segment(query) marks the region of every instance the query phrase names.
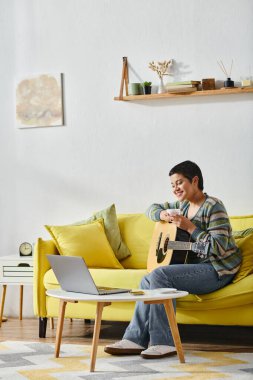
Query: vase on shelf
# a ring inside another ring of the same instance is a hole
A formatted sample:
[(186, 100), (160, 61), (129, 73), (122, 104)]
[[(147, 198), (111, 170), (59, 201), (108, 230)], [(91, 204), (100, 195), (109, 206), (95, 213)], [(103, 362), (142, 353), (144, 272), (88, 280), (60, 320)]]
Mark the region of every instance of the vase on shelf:
[(166, 89), (163, 81), (163, 77), (160, 78), (160, 83), (158, 89), (158, 93), (161, 94), (166, 93)]
[(225, 82), (224, 80), (224, 87), (227, 88), (233, 88), (234, 86), (234, 80), (233, 82), (229, 76)]

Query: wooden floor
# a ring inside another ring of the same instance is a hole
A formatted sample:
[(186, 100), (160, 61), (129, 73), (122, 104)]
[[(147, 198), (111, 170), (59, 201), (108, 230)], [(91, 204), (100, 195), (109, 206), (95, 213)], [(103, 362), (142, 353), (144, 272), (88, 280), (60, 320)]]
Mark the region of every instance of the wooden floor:
[[(253, 352), (253, 328), (249, 327), (189, 325), (179, 325), (179, 329), (183, 346), (185, 350), (225, 351), (240, 352)], [(0, 341), (11, 340), (37, 341), (51, 343), (55, 342), (57, 319), (54, 320), (55, 324), (55, 328), (51, 330), (49, 321), (48, 320), (47, 334), (45, 339), (38, 337), (39, 324), (37, 319), (25, 319), (21, 321), (11, 318), (6, 322), (2, 323), (0, 330)], [(93, 329), (93, 320), (89, 323), (75, 319), (71, 322), (67, 318), (64, 323), (64, 328), (63, 332), (62, 343), (83, 344), (91, 344)], [(100, 338), (100, 344), (104, 345), (122, 338), (127, 323), (119, 322), (102, 322)]]

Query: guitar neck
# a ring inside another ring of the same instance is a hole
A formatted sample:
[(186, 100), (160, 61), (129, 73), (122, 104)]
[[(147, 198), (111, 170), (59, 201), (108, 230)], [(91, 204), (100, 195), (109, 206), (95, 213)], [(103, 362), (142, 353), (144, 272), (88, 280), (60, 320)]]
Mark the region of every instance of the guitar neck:
[(192, 244), (191, 242), (174, 241), (169, 241), (167, 245), (167, 249), (178, 250), (191, 250)]

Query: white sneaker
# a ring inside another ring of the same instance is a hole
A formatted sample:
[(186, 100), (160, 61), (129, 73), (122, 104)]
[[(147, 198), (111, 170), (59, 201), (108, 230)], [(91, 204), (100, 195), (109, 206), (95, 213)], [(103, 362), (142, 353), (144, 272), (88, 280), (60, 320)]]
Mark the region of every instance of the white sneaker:
[(120, 341), (113, 344), (107, 345), (105, 346), (104, 351), (112, 355), (127, 355), (140, 354), (144, 349), (144, 347), (137, 344), (133, 342), (126, 339), (124, 339)]
[(153, 345), (155, 346), (151, 346), (147, 349), (141, 352), (141, 356), (146, 359), (155, 359), (170, 356), (176, 355), (177, 353), (177, 352), (174, 346), (160, 345)]

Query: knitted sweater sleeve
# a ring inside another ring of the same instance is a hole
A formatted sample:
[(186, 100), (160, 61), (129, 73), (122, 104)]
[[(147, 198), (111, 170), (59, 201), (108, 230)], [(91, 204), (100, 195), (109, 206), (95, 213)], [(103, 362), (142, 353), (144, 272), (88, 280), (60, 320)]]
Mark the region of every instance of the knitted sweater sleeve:
[(147, 217), (156, 222), (159, 221), (160, 221), (160, 215), (161, 211), (172, 208), (178, 208), (180, 207), (180, 203), (178, 202), (166, 202), (161, 204), (155, 203), (150, 206), (145, 213)]
[(195, 241), (202, 240), (209, 242), (210, 246), (209, 245), (208, 256), (216, 256), (216, 258), (222, 258), (228, 255), (228, 249), (229, 241), (231, 233), (231, 228), (229, 220), (227, 213), (223, 204), (219, 201), (214, 204), (214, 205), (207, 207), (202, 216), (201, 227), (196, 227), (191, 236)]

